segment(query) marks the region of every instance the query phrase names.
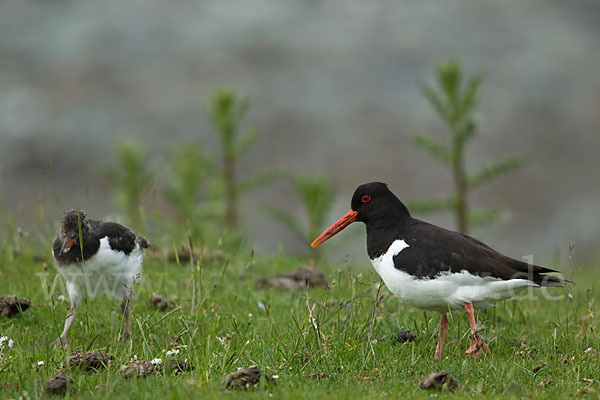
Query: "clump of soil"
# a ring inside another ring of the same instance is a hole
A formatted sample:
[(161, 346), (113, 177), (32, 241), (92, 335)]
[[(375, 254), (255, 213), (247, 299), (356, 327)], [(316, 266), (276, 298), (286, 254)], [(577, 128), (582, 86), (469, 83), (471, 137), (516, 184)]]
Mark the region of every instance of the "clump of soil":
[(416, 336), (411, 332), (408, 330), (400, 330), (396, 336), (396, 341), (400, 343), (405, 343), (412, 342), (414, 341)]
[(50, 394), (63, 395), (65, 394), (68, 387), (71, 384), (72, 380), (64, 375), (60, 374), (49, 380), (46, 384), (45, 388), (46, 392)]
[(256, 281), (256, 286), (260, 288), (267, 287), (271, 287), (288, 290), (294, 290), (303, 288), (307, 286), (312, 287), (321, 287), (325, 288), (329, 286), (324, 273), (320, 268), (313, 266), (304, 266), (285, 275), (273, 278), (262, 278)]
[[(155, 373), (159, 373), (163, 371), (162, 364), (146, 360), (135, 360), (127, 363), (121, 366), (118, 373), (125, 379), (129, 379), (133, 377), (143, 378)], [(168, 371), (173, 372), (177, 375), (181, 375), (185, 372), (193, 371), (195, 367), (187, 362), (182, 360), (174, 359), (174, 358), (170, 360)]]
[(24, 298), (20, 298), (11, 295), (4, 298), (0, 297), (0, 315), (9, 318), (13, 317), (33, 306), (29, 299)]
[(226, 388), (232, 388), (243, 389), (247, 390), (256, 385), (260, 382), (261, 372), (257, 366), (251, 366), (245, 369), (241, 369), (232, 373), (227, 376), (226, 381)]
[(91, 351), (85, 352), (82, 350), (76, 350), (69, 355), (68, 360), (68, 365), (72, 367), (77, 367), (94, 372), (98, 372), (99, 369), (105, 368), (114, 357), (110, 355), (105, 354), (98, 351)]
[(441, 391), (445, 385), (449, 391), (452, 392), (458, 387), (458, 383), (448, 370), (444, 370), (437, 373), (432, 372), (425, 378), (420, 381), (420, 387), (427, 390), (432, 389)]
[(126, 379), (129, 379), (133, 377), (137, 377), (140, 378), (145, 377), (153, 373), (158, 370), (158, 366), (147, 360), (135, 360), (127, 363), (121, 366), (118, 372), (120, 376)]
[(153, 293), (148, 297), (148, 302), (152, 307), (156, 308), (161, 311), (165, 311), (169, 306), (168, 300), (163, 296), (157, 293)]

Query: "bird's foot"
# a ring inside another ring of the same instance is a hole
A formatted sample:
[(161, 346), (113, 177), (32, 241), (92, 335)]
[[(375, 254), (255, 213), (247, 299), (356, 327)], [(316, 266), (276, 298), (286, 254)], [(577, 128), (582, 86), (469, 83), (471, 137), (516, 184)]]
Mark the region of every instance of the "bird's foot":
[(69, 348), (69, 345), (66, 338), (62, 338), (60, 337), (55, 340), (55, 341), (51, 343), (51, 346), (52, 350), (55, 350), (63, 348)]
[(472, 345), (466, 350), (466, 354), (473, 354), (474, 359), (479, 359), (480, 355), (480, 350), (483, 350), (486, 355), (490, 357), (491, 353), (487, 345), (484, 341), (479, 335), (475, 334), (474, 333), (474, 337)]

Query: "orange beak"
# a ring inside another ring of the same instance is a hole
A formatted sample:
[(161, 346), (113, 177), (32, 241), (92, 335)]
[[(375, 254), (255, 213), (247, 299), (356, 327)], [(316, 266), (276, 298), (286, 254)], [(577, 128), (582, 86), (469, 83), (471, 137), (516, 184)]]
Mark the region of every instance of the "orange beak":
[(70, 250), (74, 243), (76, 238), (73, 238), (67, 241), (66, 239), (61, 249), (60, 254), (62, 254), (66, 253)]
[(357, 214), (359, 213), (351, 209), (348, 213), (343, 216), (340, 220), (335, 223), (325, 231), (317, 238), (312, 242), (311, 247), (314, 248), (326, 241), (341, 231), (345, 228), (350, 224), (356, 221)]

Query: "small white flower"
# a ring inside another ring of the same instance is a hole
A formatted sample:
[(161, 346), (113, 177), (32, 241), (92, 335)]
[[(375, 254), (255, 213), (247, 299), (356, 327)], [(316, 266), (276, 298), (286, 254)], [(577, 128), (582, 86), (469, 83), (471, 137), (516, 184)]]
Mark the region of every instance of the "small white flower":
[(13, 348), (14, 344), (14, 340), (13, 339), (9, 339), (8, 342), (8, 346), (9, 348)]
[(4, 336), (0, 337), (0, 348), (4, 347), (3, 346), (3, 344), (7, 339), (8, 341), (8, 337), (7, 336)]
[(169, 356), (173, 354), (177, 354), (179, 353), (179, 349), (172, 349), (174, 350), (170, 350), (166, 352), (166, 355)]
[(250, 314), (249, 312), (248, 317), (252, 317), (253, 316), (251, 312)]
[(162, 359), (158, 358), (154, 358), (156, 359), (151, 360), (151, 363), (154, 365), (158, 365), (162, 363)]
[(220, 343), (221, 345), (225, 345), (225, 340), (223, 338), (216, 336), (216, 338)]
[(587, 348), (584, 352), (585, 353), (587, 353), (593, 350), (592, 347)]
[(56, 298), (60, 301), (65, 301), (65, 299), (64, 295), (60, 295)]
[(39, 361), (38, 360), (37, 365), (40, 366), (44, 365), (44, 361)]
[(259, 309), (265, 310), (265, 304), (261, 301), (260, 300), (257, 304)]
[(279, 379), (279, 375), (274, 375), (273, 374), (272, 379), (276, 380)]

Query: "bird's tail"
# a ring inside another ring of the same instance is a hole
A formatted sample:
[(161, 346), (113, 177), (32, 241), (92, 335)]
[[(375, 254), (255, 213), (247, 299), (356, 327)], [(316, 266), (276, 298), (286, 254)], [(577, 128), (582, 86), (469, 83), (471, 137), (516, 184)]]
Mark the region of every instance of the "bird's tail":
[(150, 247), (150, 244), (147, 239), (142, 236), (137, 236), (136, 239), (136, 241), (141, 249), (146, 249)]
[(567, 283), (575, 283), (572, 281), (568, 280), (554, 276), (541, 274), (536, 277), (537, 278), (534, 282), (538, 284), (543, 287), (563, 287)]

